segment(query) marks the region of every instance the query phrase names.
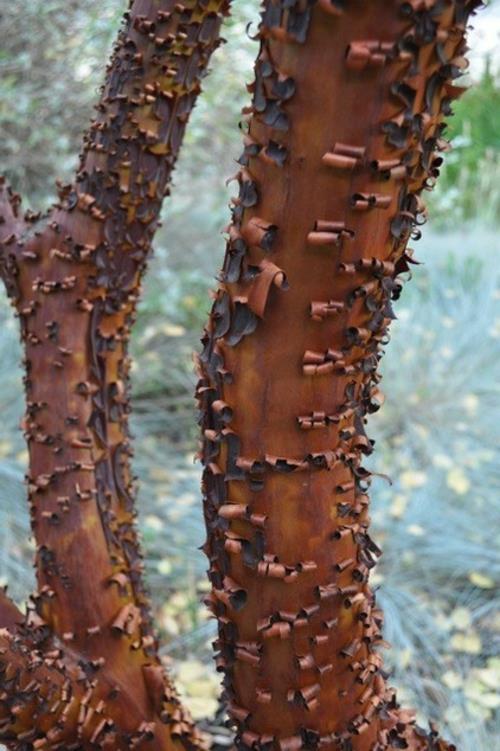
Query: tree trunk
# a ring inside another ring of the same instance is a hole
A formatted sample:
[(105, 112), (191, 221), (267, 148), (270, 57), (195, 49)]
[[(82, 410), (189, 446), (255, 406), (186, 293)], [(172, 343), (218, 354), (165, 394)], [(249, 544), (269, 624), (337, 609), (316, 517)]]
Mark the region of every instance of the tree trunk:
[[(267, 2), (264, 9), (253, 96), (225, 264), (200, 359), (205, 500), (213, 609), (219, 620), (218, 658), (239, 749), (444, 749), (447, 745), (416, 727), (411, 713), (400, 709), (386, 682), (379, 654), (381, 617), (367, 583), (379, 550), (368, 535), (368, 473), (360, 463), (373, 446), (363, 431), (366, 415), (379, 407), (377, 367), (402, 273), (409, 268), (406, 241), (423, 210), (419, 195), (438, 175), (442, 117), (457, 92), (450, 81), (463, 69), (464, 25), (477, 0), (336, 0)], [(27, 409), (24, 427), (29, 450), (28, 489), (35, 540), (38, 589), (24, 618), (4, 595), (0, 599), (0, 740), (18, 751), (145, 750), (202, 749), (202, 742), (161, 668), (142, 576), (129, 465), (127, 344), (153, 235), (187, 121), (218, 35), (227, 0), (132, 0), (114, 52), (74, 184), (60, 188), (60, 201), (46, 216), (20, 215), (19, 197), (0, 181), (0, 271), (19, 317), (25, 352)]]
[(464, 30), (476, 2), (320, 0), (317, 4), (268, 2), (264, 8), (248, 124), (225, 260), (204, 340), (198, 391), (203, 439), (205, 511), (212, 592), (209, 603), (219, 622), (218, 658), (239, 749), (332, 749), (374, 751), (391, 748), (444, 749), (448, 745), (415, 726), (414, 712), (401, 709), (387, 684), (380, 654), (382, 618), (367, 579), (381, 551), (369, 536), (368, 491), (371, 473), (362, 466), (374, 443), (365, 434), (366, 417), (381, 406), (378, 366), (393, 315), (391, 301), (397, 298), (412, 256), (405, 244), (425, 214), (420, 192), (431, 187), (439, 172), (443, 117), (460, 90), (451, 83), (464, 69)]
[[(18, 315), (25, 352), (27, 410), (24, 427), (29, 450), (29, 497), (35, 538), (38, 587), (32, 612), (21, 629), (5, 635), (5, 716), (0, 726), (0, 739), (18, 749), (35, 738), (37, 751), (47, 748), (166, 749), (198, 747), (200, 740), (159, 665), (148, 600), (142, 581), (142, 559), (136, 536), (133, 491), (129, 466), (127, 345), (143, 274), (162, 203), (190, 113), (211, 53), (218, 45), (220, 22), (226, 11), (226, 0), (188, 0), (183, 5), (167, 0), (133, 0), (113, 53), (94, 122), (86, 135), (75, 185), (60, 187), (60, 201), (45, 217), (20, 215), (18, 198), (3, 182), (0, 186), (0, 234), (2, 275)], [(37, 638), (40, 631), (54, 637), (49, 645)], [(50, 685), (48, 704), (42, 687)], [(30, 661), (39, 664), (33, 676)]]

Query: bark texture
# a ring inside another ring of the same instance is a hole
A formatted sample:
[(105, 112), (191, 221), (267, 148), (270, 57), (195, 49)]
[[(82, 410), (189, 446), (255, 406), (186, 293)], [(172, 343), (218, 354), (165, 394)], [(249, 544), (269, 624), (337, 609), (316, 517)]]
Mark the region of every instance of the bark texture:
[[(436, 734), (417, 729), (411, 712), (401, 709), (387, 683), (380, 656), (382, 616), (367, 582), (379, 551), (368, 532), (368, 472), (361, 464), (373, 445), (365, 433), (365, 417), (381, 405), (377, 369), (396, 297), (411, 258), (405, 244), (424, 212), (419, 193), (432, 185), (439, 171), (443, 118), (460, 89), (451, 83), (464, 67), (464, 31), (477, 0), (267, 0), (264, 7), (256, 72), (225, 262), (200, 357), (205, 505), (213, 609), (219, 620), (218, 658), (239, 750), (278, 751), (321, 748), (329, 751), (384, 751), (393, 748), (440, 751), (449, 748)], [(21, 214), (19, 197), (0, 179), (0, 271), (18, 316), (25, 350), (27, 408), (24, 427), (29, 449), (28, 488), (37, 553), (38, 589), (24, 617), (2, 593), (0, 597), (0, 740), (16, 751), (104, 751), (201, 749), (202, 743), (158, 660), (136, 531), (127, 419), (129, 410), (127, 345), (159, 211), (203, 73), (218, 39), (227, 0), (132, 0), (116, 46), (74, 183), (60, 188), (60, 202), (45, 216)]]
[(200, 740), (160, 665), (147, 596), (142, 580), (142, 559), (137, 540), (127, 421), (129, 409), (127, 344), (151, 243), (188, 118), (197, 96), (211, 54), (218, 44), (220, 26), (227, 0), (132, 0), (116, 44), (94, 120), (87, 133), (74, 185), (60, 186), (59, 203), (45, 216), (20, 214), (20, 200), (2, 180), (0, 184), (0, 271), (19, 318), (25, 354), (27, 408), (24, 427), (29, 453), (28, 487), (33, 531), (36, 539), (38, 590), (25, 620), (5, 605), (5, 631), (0, 634), (0, 667), (3, 676), (0, 703), (0, 740), (17, 749), (174, 749), (199, 747)]
[(368, 492), (371, 476), (362, 463), (374, 446), (365, 433), (366, 417), (381, 406), (378, 366), (405, 272), (412, 260), (406, 243), (425, 214), (420, 192), (433, 186), (441, 163), (443, 119), (461, 89), (452, 82), (466, 68), (464, 36), (468, 17), (478, 4), (475, 0), (321, 0), (317, 2), (265, 2), (246, 136), (225, 259), (203, 343), (198, 391), (203, 435), (204, 493), (212, 609), (219, 622), (217, 665), (224, 674), (225, 695), (236, 731), (236, 745), (239, 750), (292, 751), (321, 748), (327, 751), (381, 751), (394, 748), (434, 751), (450, 748), (435, 732), (417, 728), (413, 712), (401, 709), (386, 679), (380, 654), (382, 615), (367, 581), (380, 551), (369, 535)]

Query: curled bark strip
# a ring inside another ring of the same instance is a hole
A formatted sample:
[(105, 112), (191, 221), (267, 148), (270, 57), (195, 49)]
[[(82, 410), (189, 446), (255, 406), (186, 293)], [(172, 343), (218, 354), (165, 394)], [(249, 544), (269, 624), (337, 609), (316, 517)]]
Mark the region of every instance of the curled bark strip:
[[(212, 611), (218, 617), (217, 664), (224, 673), (224, 692), (240, 751), (287, 751), (321, 749), (328, 751), (385, 751), (394, 747), (422, 751), (450, 748), (436, 733), (418, 729), (413, 713), (399, 707), (393, 690), (388, 686), (378, 648), (383, 647), (381, 614), (367, 580), (381, 552), (368, 533), (368, 493), (371, 477), (362, 460), (374, 448), (365, 431), (366, 417), (381, 406), (378, 366), (397, 299), (411, 258), (405, 244), (426, 213), (420, 194), (440, 172), (444, 113), (456, 91), (451, 82), (463, 70), (464, 34), (468, 17), (479, 3), (474, 0), (426, 0), (422, 2), (336, 0), (273, 2), (264, 4), (251, 105), (246, 111), (248, 126), (221, 282), (203, 339), (198, 392), (203, 435), (204, 491)], [(260, 155), (277, 138), (287, 154), (280, 167)], [(268, 284), (277, 268), (289, 284), (286, 294)], [(222, 423), (216, 406), (222, 401), (231, 420)], [(268, 227), (273, 227), (273, 242), (262, 242)], [(236, 608), (233, 597), (244, 592)]]

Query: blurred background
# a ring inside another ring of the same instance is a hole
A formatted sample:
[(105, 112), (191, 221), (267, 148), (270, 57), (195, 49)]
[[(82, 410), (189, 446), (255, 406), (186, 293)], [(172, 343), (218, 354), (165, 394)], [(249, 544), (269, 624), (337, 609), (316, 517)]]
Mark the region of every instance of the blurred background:
[[(474, 21), (469, 79), (475, 85), (455, 107), (448, 134), (453, 144), (436, 191), (429, 195), (430, 220), (414, 250), (421, 261), (396, 308), (398, 316), (383, 367), (386, 405), (371, 421), (371, 434), (378, 442), (371, 468), (394, 478), (392, 488), (377, 480), (372, 487), (374, 534), (385, 551), (373, 580), (386, 616), (386, 637), (394, 647), (385, 657), (402, 700), (418, 708), (419, 719), (435, 718), (461, 751), (491, 751), (498, 744), (500, 611), (499, 605), (500, 312), (500, 7), (493, 1)], [(166, 206), (134, 334), (133, 429), (136, 439), (135, 471), (139, 479), (139, 506), (149, 582), (166, 655), (196, 718), (212, 717), (217, 709), (218, 677), (212, 665), (210, 644), (216, 630), (200, 600), (207, 588), (204, 556), (197, 550), (204, 538), (199, 489), (200, 468), (192, 462), (196, 444), (192, 359), (209, 307), (207, 293), (222, 262), (224, 243), (221, 233), (228, 219), (226, 179), (240, 153), (239, 110), (249, 100), (244, 85), (251, 81), (256, 44), (248, 39), (245, 25), (258, 22), (257, 0), (237, 0), (225, 32), (227, 43), (218, 51), (190, 125), (174, 181), (173, 199)], [(118, 0), (0, 0), (0, 167), (32, 208), (46, 207), (54, 198), (54, 178), (71, 179), (83, 129), (88, 121), (124, 4)], [(23, 406), (17, 324), (1, 290), (0, 301), (0, 577), (20, 603), (33, 587), (32, 552), (23, 480), (27, 456), (19, 427)]]

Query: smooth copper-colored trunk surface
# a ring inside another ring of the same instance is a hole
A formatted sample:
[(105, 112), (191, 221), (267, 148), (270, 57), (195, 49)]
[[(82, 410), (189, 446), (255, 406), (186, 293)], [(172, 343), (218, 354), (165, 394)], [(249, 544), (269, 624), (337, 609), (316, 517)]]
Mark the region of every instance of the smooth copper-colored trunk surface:
[(237, 749), (379, 751), (390, 748), (441, 749), (448, 746), (415, 725), (414, 713), (401, 709), (387, 684), (380, 655), (382, 618), (367, 578), (380, 552), (368, 533), (368, 473), (362, 463), (373, 447), (365, 432), (366, 416), (381, 406), (377, 368), (393, 314), (391, 301), (398, 297), (411, 255), (405, 249), (410, 233), (423, 216), (422, 189), (431, 187), (439, 171), (443, 117), (460, 90), (451, 83), (464, 69), (464, 29), (475, 2), (374, 0), (314, 3), (267, 3), (264, 9), (248, 124), (225, 260), (204, 340), (198, 390), (203, 434), (204, 490), (212, 609), (219, 621), (217, 665), (224, 674), (225, 694), (237, 732)]

